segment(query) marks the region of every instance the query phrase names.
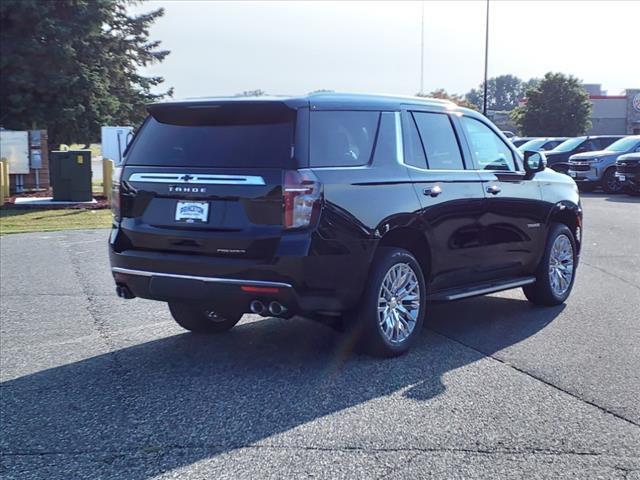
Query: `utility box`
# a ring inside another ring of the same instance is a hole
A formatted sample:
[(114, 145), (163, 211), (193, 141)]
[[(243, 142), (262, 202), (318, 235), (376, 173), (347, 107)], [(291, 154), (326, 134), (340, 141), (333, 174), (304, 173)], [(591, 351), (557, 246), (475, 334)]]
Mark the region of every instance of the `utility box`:
[(50, 164), (51, 180), (53, 191), (53, 201), (62, 201), (83, 202), (92, 200), (91, 150), (69, 150), (67, 151), (51, 151)]

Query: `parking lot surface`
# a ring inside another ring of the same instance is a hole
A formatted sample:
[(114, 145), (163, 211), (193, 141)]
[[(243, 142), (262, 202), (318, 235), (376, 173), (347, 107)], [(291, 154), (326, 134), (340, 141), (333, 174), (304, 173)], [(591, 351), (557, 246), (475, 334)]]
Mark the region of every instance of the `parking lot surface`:
[(352, 354), (349, 339), (304, 319), (280, 320), (247, 316), (231, 332), (214, 338), (189, 334), (175, 325), (164, 304), (137, 299), (128, 301), (116, 298), (107, 260), (106, 230), (12, 235), (1, 238), (0, 475), (4, 478), (124, 478), (137, 480), (153, 478), (573, 478), (640, 479), (640, 201), (626, 196), (589, 195), (582, 198), (585, 215), (584, 250), (574, 290), (566, 305), (550, 308), (531, 307), (519, 290), (431, 307), (425, 329), (410, 354), (384, 361)]

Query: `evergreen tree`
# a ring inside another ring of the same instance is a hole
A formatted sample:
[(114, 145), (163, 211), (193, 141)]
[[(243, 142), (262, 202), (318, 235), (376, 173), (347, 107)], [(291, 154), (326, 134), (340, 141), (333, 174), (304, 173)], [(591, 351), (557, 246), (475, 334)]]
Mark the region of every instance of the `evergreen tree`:
[(159, 49), (160, 42), (149, 40), (149, 28), (164, 12), (162, 8), (140, 15), (132, 15), (126, 8), (139, 2), (128, 0), (59, 0), (48, 2), (36, 0), (3, 0), (0, 4), (0, 126), (10, 129), (48, 128), (50, 144), (98, 141), (102, 125), (126, 124), (137, 125), (145, 116), (144, 104), (172, 94), (171, 89), (158, 93), (153, 92), (164, 80), (160, 77), (146, 77), (140, 73), (140, 68), (163, 60), (170, 52)]

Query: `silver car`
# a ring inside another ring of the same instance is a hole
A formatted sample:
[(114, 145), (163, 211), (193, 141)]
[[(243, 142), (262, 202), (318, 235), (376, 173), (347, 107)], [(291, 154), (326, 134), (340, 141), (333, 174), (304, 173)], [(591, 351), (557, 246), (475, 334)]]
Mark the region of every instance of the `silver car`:
[(569, 159), (569, 164), (568, 173), (583, 191), (591, 191), (600, 185), (606, 193), (619, 193), (624, 189), (616, 174), (616, 161), (619, 156), (627, 153), (640, 152), (640, 136), (626, 136), (609, 145), (605, 150), (586, 152), (572, 155)]

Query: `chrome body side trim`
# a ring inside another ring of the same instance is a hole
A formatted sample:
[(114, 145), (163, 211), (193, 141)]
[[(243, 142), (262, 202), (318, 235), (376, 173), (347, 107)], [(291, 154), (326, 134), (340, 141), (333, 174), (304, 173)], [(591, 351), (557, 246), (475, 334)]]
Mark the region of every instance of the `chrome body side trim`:
[(248, 280), (213, 277), (207, 277), (166, 273), (146, 271), (122, 268), (120, 267), (112, 267), (112, 273), (120, 273), (128, 275), (133, 275), (149, 277), (164, 277), (182, 279), (195, 280), (210, 283), (218, 283), (234, 285), (254, 286), (283, 288), (292, 288), (292, 285), (287, 283), (270, 281)]
[(240, 175), (210, 174), (182, 173), (133, 173), (128, 179), (129, 182), (162, 183), (195, 184), (230, 185), (266, 185), (262, 176)]
[(479, 289), (445, 296), (445, 300), (451, 301), (474, 296), (497, 292), (530, 284), (535, 283), (536, 279), (534, 277), (524, 279), (508, 283), (498, 284), (493, 285), (489, 287)]

